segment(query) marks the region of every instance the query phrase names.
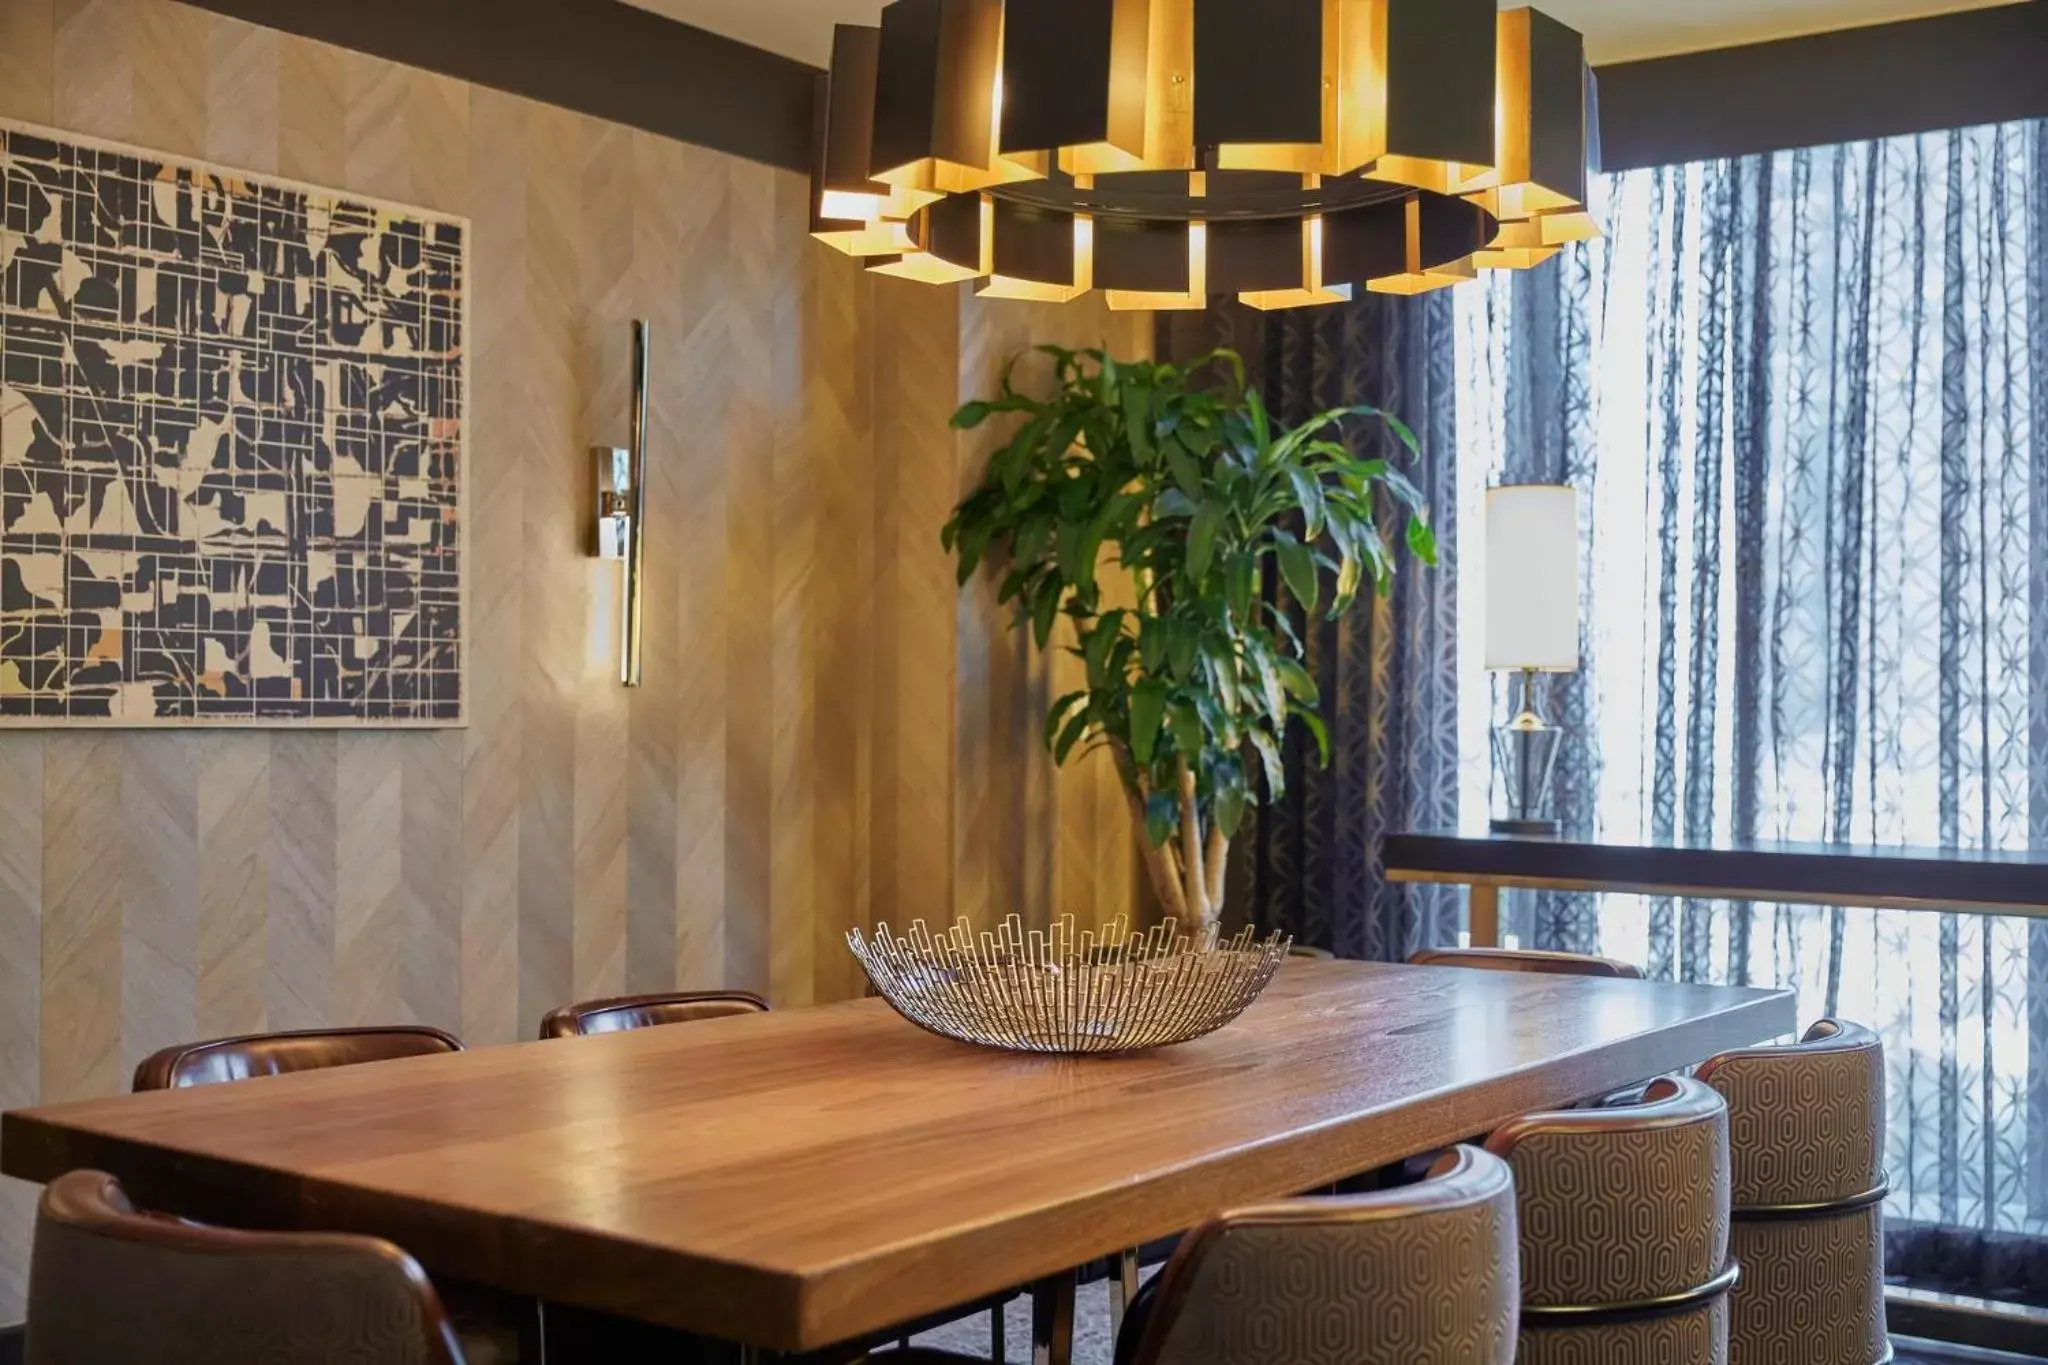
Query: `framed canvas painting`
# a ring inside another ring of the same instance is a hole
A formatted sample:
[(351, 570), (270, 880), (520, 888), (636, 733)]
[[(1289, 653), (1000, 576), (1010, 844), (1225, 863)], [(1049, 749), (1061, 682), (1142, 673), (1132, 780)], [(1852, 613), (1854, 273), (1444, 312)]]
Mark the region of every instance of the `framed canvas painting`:
[(455, 727), (464, 721), (467, 224), (464, 220), (0, 120), (0, 725)]

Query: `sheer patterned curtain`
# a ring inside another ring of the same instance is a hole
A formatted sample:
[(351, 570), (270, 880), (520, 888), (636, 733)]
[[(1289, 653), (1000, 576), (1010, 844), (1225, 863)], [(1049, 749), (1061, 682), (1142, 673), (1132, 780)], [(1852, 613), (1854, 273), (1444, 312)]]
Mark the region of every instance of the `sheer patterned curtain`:
[[(1576, 732), (1555, 793), (1566, 816), (1613, 839), (1665, 835), (2048, 849), (2048, 125), (2031, 122), (1639, 172), (1605, 179), (1597, 206), (1609, 238), (1537, 271), (1461, 291), (1456, 305), (1463, 657), (1477, 658), (1481, 488), (1499, 479), (1567, 478), (1581, 489), (1586, 544), (1584, 665), (1556, 707)], [(2048, 929), (2030, 920), (1888, 910), (1758, 906), (1713, 901), (1550, 895), (1510, 911), (1513, 930), (1538, 946), (1600, 951), (1644, 962), (1660, 977), (1796, 986), (1804, 1018), (1837, 1012), (1880, 1029), (1889, 1058), (1892, 1272), (2048, 1300)], [(1460, 705), (1462, 805), (1475, 812), (1486, 802), (1485, 730), (1500, 701), (1485, 675), (1463, 668)]]

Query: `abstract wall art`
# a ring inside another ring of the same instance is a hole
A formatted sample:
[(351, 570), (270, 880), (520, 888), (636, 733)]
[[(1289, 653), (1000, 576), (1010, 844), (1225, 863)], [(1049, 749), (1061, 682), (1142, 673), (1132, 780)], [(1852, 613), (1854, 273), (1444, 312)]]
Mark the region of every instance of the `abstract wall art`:
[(467, 226), (462, 220), (0, 121), (0, 705), (0, 725), (449, 726), (463, 723)]

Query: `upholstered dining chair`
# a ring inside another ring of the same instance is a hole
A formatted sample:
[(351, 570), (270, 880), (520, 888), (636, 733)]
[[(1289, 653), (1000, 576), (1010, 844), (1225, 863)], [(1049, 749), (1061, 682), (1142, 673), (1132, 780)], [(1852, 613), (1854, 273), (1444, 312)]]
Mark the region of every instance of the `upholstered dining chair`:
[(1718, 1094), (1696, 1080), (1664, 1078), (1651, 1083), (1637, 1103), (1620, 1107), (1532, 1114), (1503, 1125), (1485, 1143), (1513, 1169), (1521, 1243), (1522, 1305), (1519, 1363), (1553, 1365), (1597, 1361), (1607, 1365), (1724, 1365), (1728, 1357), (1728, 1295), (1739, 1269), (1729, 1257), (1731, 1185), (1727, 1107)]
[[(183, 1088), (417, 1056), (462, 1052), (465, 1046), (451, 1033), (423, 1025), (393, 1025), (251, 1034), (173, 1045), (145, 1058), (134, 1074), (131, 1088), (137, 1092)], [(443, 1285), (460, 1340), (471, 1365), (537, 1354), (538, 1316), (533, 1304), (480, 1287), (450, 1282)]]
[(1882, 1204), (1889, 1187), (1884, 1166), (1885, 1082), (1882, 1044), (1870, 1030), (1855, 1024), (1824, 1018), (1796, 1044), (1724, 1052), (1704, 1063), (1697, 1077), (1723, 1095), (1729, 1108), (1733, 1186), (1732, 1250), (1743, 1271), (1729, 1309), (1731, 1365), (1768, 1365), (1793, 1359), (1804, 1365), (1878, 1365), (1893, 1358), (1885, 1323), (1882, 1270)]
[(1633, 979), (1643, 977), (1640, 969), (1626, 962), (1594, 956), (1550, 951), (1485, 948), (1444, 948), (1419, 951), (1408, 957), (1409, 965), (1463, 967), (1499, 971)]
[(41, 1199), (31, 1255), (25, 1365), (190, 1365), (264, 1365), (278, 1361), (349, 1361), (369, 1365), (464, 1365), (464, 1356), (434, 1288), (411, 1256), (380, 1239), (328, 1234), (243, 1232), (139, 1214), (112, 1175), (75, 1170), (50, 1183)]
[[(1366, 1195), (1294, 1199), (1225, 1213), (1185, 1236), (1171, 1258), (1133, 1303), (1117, 1339), (1116, 1365), (1412, 1365), (1509, 1365), (1515, 1358), (1519, 1298), (1515, 1195), (1507, 1164), (1477, 1148), (1461, 1147), (1444, 1156), (1423, 1183)], [(950, 1365), (968, 1358), (920, 1348), (875, 1355), (877, 1365)]]
[(641, 1028), (768, 1011), (769, 1005), (762, 997), (745, 991), (703, 991), (636, 995), (593, 1000), (563, 1006), (549, 1012), (542, 1021), (539, 1035), (543, 1040), (632, 1030)]
[(134, 1074), (132, 1089), (139, 1092), (217, 1083), (405, 1057), (463, 1051), (463, 1044), (450, 1033), (424, 1026), (385, 1026), (254, 1034), (181, 1044), (162, 1049), (143, 1060)]

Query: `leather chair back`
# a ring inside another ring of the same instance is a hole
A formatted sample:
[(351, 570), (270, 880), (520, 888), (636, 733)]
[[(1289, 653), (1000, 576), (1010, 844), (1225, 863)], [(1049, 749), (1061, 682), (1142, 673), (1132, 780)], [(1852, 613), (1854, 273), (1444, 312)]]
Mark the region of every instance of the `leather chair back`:
[(588, 1001), (557, 1008), (544, 1017), (539, 1034), (542, 1039), (583, 1036), (766, 1011), (769, 1003), (755, 994), (739, 991), (712, 991), (640, 995)]
[(351, 1361), (377, 1365), (462, 1365), (462, 1355), (435, 1291), (416, 1262), (393, 1245), (374, 1238), (320, 1234), (253, 1233), (208, 1227), (137, 1213), (111, 1175), (76, 1170), (52, 1182), (41, 1196), (29, 1280), (25, 1365), (266, 1365), (279, 1361)]
[(1521, 1242), (1523, 1305), (1518, 1361), (1533, 1365), (1596, 1361), (1620, 1365), (1722, 1365), (1727, 1360), (1728, 1294), (1738, 1268), (1729, 1260), (1731, 1184), (1728, 1109), (1716, 1092), (1693, 1079), (1659, 1079), (1632, 1105), (1529, 1115), (1501, 1127), (1485, 1144), (1514, 1171)]
[(1636, 979), (1643, 977), (1640, 969), (1626, 962), (1586, 955), (1548, 951), (1481, 948), (1447, 948), (1418, 951), (1407, 960), (1411, 966), (1450, 966), (1514, 972)]
[(1883, 1164), (1886, 1102), (1883, 1046), (1871, 1031), (1853, 1023), (1822, 1019), (1796, 1045), (1728, 1051), (1705, 1062), (1697, 1076), (1724, 1096), (1730, 1111), (1733, 1184), (1733, 1253), (1744, 1269), (1732, 1300), (1730, 1358), (1733, 1365), (1799, 1360), (1804, 1365), (1871, 1365), (1891, 1359), (1883, 1301), (1882, 1203), (1889, 1187)]
[(1519, 1299), (1514, 1186), (1505, 1163), (1475, 1148), (1460, 1147), (1445, 1157), (1424, 1183), (1369, 1195), (1299, 1199), (1226, 1213), (1187, 1235), (1149, 1290), (1149, 1307), (1127, 1316), (1117, 1352), (1118, 1365), (1232, 1365), (1285, 1360), (1290, 1365), (1508, 1365), (1514, 1360)]
[(463, 1044), (451, 1034), (426, 1026), (388, 1026), (248, 1035), (176, 1045), (152, 1054), (137, 1067), (132, 1088), (138, 1092), (243, 1080), (257, 1077), (399, 1058), (463, 1051)]

